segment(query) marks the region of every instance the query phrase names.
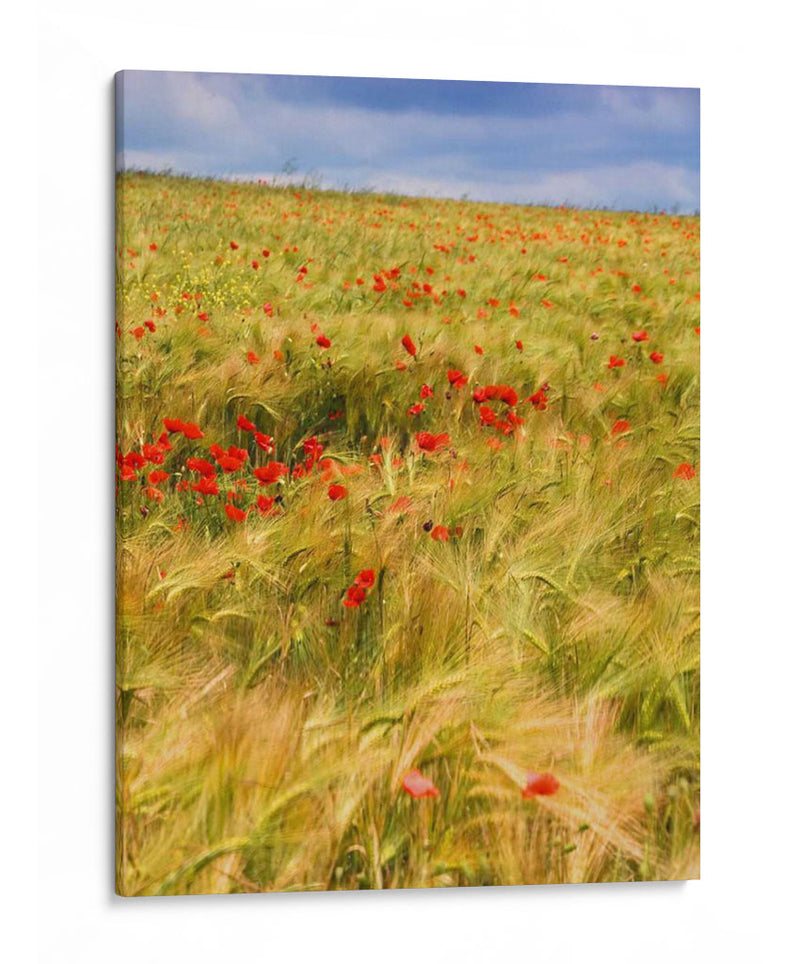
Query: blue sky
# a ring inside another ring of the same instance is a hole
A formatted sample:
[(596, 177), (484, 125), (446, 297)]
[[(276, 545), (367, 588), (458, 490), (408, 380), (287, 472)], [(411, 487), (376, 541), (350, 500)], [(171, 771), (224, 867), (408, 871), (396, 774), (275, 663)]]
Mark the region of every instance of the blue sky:
[(186, 174), (254, 179), (280, 177), (288, 163), (295, 169), (294, 179), (306, 177), (325, 187), (370, 189), (418, 195), (520, 203), (566, 204), (644, 210), (656, 208), (689, 213), (700, 209), (700, 95), (697, 89), (626, 87), (139, 71), (125, 71), (121, 76), (122, 110), (117, 119), (117, 167), (175, 170)]

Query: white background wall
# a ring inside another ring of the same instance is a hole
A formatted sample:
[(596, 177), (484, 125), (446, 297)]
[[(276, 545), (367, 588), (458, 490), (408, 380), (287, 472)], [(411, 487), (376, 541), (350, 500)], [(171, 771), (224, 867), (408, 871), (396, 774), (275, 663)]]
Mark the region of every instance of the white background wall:
[[(46, 962), (134, 962), (248, 960), (404, 962), (526, 960), (567, 962), (784, 961), (794, 956), (792, 884), (797, 870), (797, 581), (796, 438), (798, 212), (794, 148), (797, 31), (786, 20), (789, 5), (625, 0), (572, 0), (567, 4), (415, 0), (293, 3), (45, 0), (37, 31), (19, 32), (7, 21), (3, 119), (5, 131), (3, 208), (19, 218), (5, 222), (1, 310), (4, 509), (0, 563), (8, 569), (0, 646), (3, 836), (1, 886), (6, 892), (0, 942), (9, 961), (29, 960), (38, 940)], [(113, 897), (111, 416), (112, 410), (112, 73), (122, 67), (625, 84), (701, 86), (703, 117), (703, 880), (689, 883), (418, 892), (123, 900)], [(38, 44), (39, 106), (29, 103)], [(38, 239), (34, 205), (40, 188)], [(38, 639), (29, 632), (38, 610)]]

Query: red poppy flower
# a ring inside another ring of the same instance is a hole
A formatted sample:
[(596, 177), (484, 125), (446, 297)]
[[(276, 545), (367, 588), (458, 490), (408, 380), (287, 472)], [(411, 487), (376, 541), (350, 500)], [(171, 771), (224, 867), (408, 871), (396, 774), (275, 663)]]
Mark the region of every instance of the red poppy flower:
[(425, 411), (425, 407), (424, 403), (420, 402), (411, 406), (407, 411), (407, 415), (411, 417), (418, 415)]
[(400, 496), (387, 510), (388, 513), (401, 513), (406, 511), (412, 506), (412, 500), (406, 496)]
[(316, 342), (321, 348), (328, 349), (331, 345), (330, 341), (325, 335), (321, 335), (317, 337)]
[(131, 466), (127, 464), (123, 464), (120, 469), (120, 477), (122, 481), (137, 481), (137, 475), (135, 469)]
[(522, 792), (523, 799), (529, 799), (539, 795), (546, 796), (552, 795), (556, 793), (560, 786), (559, 781), (550, 773), (546, 773), (528, 772), (526, 778), (526, 785)]
[(259, 364), (260, 360), (259, 356), (253, 351), (249, 351), (247, 354), (247, 360), (251, 365), (255, 365)]
[(509, 313), (514, 317), (519, 317), (520, 312), (518, 307), (512, 304), (509, 308)]
[(198, 315), (198, 319), (204, 322), (209, 320), (209, 316), (207, 312), (200, 312)]
[(433, 397), (434, 395), (433, 389), (426, 383), (424, 383), (421, 388), (420, 393), (420, 399), (423, 400), (430, 397)]
[(147, 443), (145, 443), (142, 448), (142, 454), (148, 461), (154, 464), (163, 464), (164, 452), (160, 446)]
[(544, 389), (539, 389), (528, 399), (532, 404), (535, 410), (540, 411), (545, 411), (547, 407), (547, 396)]
[(184, 428), (184, 424), (180, 419), (164, 418), (163, 422), (167, 432), (171, 433), (182, 432)]
[(611, 432), (611, 436), (629, 431), (630, 425), (628, 421), (623, 419), (620, 419), (615, 421), (612, 427)]
[(154, 242), (151, 242), (149, 246), (149, 250), (151, 251), (155, 251), (158, 249), (158, 245)]
[(422, 775), (419, 769), (414, 769), (405, 776), (402, 782), (403, 789), (414, 799), (429, 797), (435, 798), (439, 796), (439, 791), (432, 780)]
[(375, 581), (375, 572), (371, 569), (362, 569), (359, 573), (354, 581), (354, 585), (365, 590), (371, 589)]
[(138, 326), (130, 330), (132, 334), (133, 334), (137, 341), (142, 339), (145, 333), (145, 329), (141, 326)]
[(247, 512), (229, 503), (225, 505), (225, 513), (231, 520), (238, 523), (244, 521), (247, 515)]
[(445, 526), (438, 525), (433, 528), (431, 532), (431, 538), (435, 541), (444, 542), (448, 541), (450, 536), (449, 531)]
[(148, 474), (148, 481), (153, 485), (157, 485), (169, 478), (169, 474), (162, 470), (154, 470)]
[(353, 585), (348, 588), (345, 598), (343, 600), (343, 605), (348, 608), (357, 608), (363, 603), (366, 597), (366, 594), (364, 589), (356, 585)]
[(226, 454), (241, 461), (245, 461), (248, 460), (249, 456), (247, 449), (241, 448), (231, 445)]
[(541, 303), (544, 308), (549, 309), (553, 308), (555, 304), (547, 299), (542, 299)]
[(690, 480), (696, 476), (696, 472), (692, 465), (686, 462), (679, 464), (673, 473), (673, 478), (686, 480)]
[(467, 377), (459, 370), (448, 370), (447, 374), (448, 380), (451, 386), (457, 389), (461, 388), (467, 384)]
[(483, 355), (484, 351), (482, 347), (478, 345), (474, 345), (474, 350), (476, 354)]
[(164, 498), (164, 493), (160, 490), (151, 486), (147, 486), (144, 491), (147, 496), (151, 501), (162, 502)]
[(230, 473), (238, 471), (242, 468), (244, 460), (225, 453), (217, 459), (218, 464), (224, 473)]
[(518, 397), (516, 392), (511, 386), (505, 385), (490, 385), (483, 388), (479, 388), (473, 392), (473, 402), (480, 403), (490, 400), (500, 400), (511, 406), (517, 405)]
[(489, 406), (481, 406), (479, 410), (480, 416), (480, 424), (485, 426), (487, 425), (491, 426), (497, 421), (497, 415)]
[(401, 342), (404, 348), (410, 355), (415, 357), (417, 353), (417, 348), (409, 334), (405, 334), (401, 340)]
[(270, 514), (274, 506), (275, 498), (270, 496), (259, 495), (256, 501), (256, 504), (258, 511), (262, 516)]
[(309, 458), (312, 465), (320, 458), (323, 452), (323, 445), (318, 441), (317, 437), (311, 437), (308, 439), (304, 440), (303, 445), (304, 452)]
[(648, 334), (646, 330), (642, 330), (633, 332), (631, 337), (634, 342), (643, 342), (648, 340)]
[(195, 471), (204, 476), (213, 477), (215, 476), (216, 472), (214, 465), (210, 462), (204, 459), (198, 458), (190, 458), (186, 460), (186, 465), (190, 470)]
[(608, 368), (611, 369), (625, 366), (626, 363), (625, 359), (616, 356), (612, 354), (610, 357), (608, 364)]
[(639, 294), (642, 292), (642, 287), (638, 284), (634, 284), (631, 289), (634, 293)]
[(517, 340), (515, 343), (517, 349), (521, 351), (523, 350), (523, 344), (521, 340)]
[(203, 437), (204, 433), (200, 429), (195, 423), (184, 423), (181, 430), (187, 439), (195, 440)]
[(260, 448), (270, 454), (274, 452), (274, 441), (273, 437), (267, 434), (256, 431), (254, 431), (253, 436), (256, 443)]
[(151, 320), (144, 321), (144, 326), (152, 333), (154, 333), (156, 329), (155, 323)]
[(147, 459), (142, 454), (135, 452), (131, 452), (123, 457), (124, 463), (134, 468), (139, 469), (143, 467), (147, 463)]
[(288, 466), (281, 462), (271, 462), (264, 466), (255, 469), (253, 473), (261, 485), (267, 485), (275, 482), (289, 471)]
[(238, 250), (239, 246), (235, 241), (231, 240), (230, 243), (230, 248), (233, 250)]
[(345, 486), (338, 484), (333, 484), (329, 486), (328, 492), (328, 496), (331, 501), (338, 501), (346, 497), (349, 492)]
[(653, 351), (649, 356), (651, 360), (654, 364), (662, 364), (664, 357), (663, 353), (657, 351)]
[(416, 434), (416, 440), (420, 449), (430, 452), (434, 452), (440, 448), (449, 446), (450, 442), (450, 436), (446, 433), (433, 434), (428, 432), (420, 432)]
[(198, 482), (191, 485), (191, 489), (196, 492), (206, 495), (219, 495), (219, 486), (212, 476), (203, 476)]
[(237, 427), (245, 431), (250, 432), (254, 430), (256, 425), (252, 422), (243, 415), (239, 415), (237, 419)]

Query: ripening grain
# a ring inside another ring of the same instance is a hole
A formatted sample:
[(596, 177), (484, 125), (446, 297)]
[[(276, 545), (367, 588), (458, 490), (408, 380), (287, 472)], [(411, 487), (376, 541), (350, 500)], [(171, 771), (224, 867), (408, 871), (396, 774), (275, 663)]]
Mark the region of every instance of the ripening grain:
[(118, 178), (117, 485), (118, 887), (125, 894), (417, 887), (682, 878), (699, 871), (699, 218), (364, 196), (126, 173)]

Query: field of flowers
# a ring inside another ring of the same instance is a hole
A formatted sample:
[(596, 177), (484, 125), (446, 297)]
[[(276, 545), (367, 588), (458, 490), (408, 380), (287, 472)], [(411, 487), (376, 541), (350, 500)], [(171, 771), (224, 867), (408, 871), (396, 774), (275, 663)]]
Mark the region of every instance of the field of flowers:
[(117, 304), (117, 881), (125, 895), (451, 886), (686, 878), (699, 875), (699, 218), (351, 194), (127, 173), (118, 177)]

